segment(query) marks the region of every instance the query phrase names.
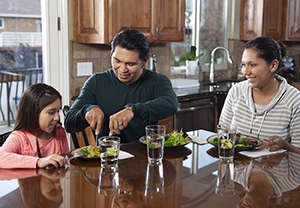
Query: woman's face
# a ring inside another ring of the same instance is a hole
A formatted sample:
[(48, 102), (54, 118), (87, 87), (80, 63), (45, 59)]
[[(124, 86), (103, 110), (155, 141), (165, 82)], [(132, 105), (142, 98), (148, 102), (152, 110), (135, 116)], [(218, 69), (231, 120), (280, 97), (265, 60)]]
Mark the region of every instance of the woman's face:
[(127, 50), (119, 46), (118, 45), (115, 49), (114, 53), (112, 55), (111, 62), (114, 72), (118, 78), (119, 80), (128, 85), (129, 85), (136, 81), (142, 75), (143, 71), (143, 67), (145, 63), (140, 59), (139, 58), (139, 53), (135, 51), (133, 51)]
[(274, 79), (274, 74), (273, 74), (277, 68), (278, 65), (275, 66), (274, 61), (269, 65), (268, 66), (266, 62), (263, 58), (258, 58), (257, 53), (255, 50), (251, 49), (245, 49), (242, 56), (242, 72), (245, 76), (247, 79), (251, 88), (256, 88), (260, 89), (269, 84), (270, 81)]
[(51, 104), (47, 106), (40, 112), (39, 119), (39, 128), (44, 132), (51, 134), (53, 131), (56, 125), (59, 120), (59, 111), (61, 107), (61, 101), (59, 98), (56, 100)]

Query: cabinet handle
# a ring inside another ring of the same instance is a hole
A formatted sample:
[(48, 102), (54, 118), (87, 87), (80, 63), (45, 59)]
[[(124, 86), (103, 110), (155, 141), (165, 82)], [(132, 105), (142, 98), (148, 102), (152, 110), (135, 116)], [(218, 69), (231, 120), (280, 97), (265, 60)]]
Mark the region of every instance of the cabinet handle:
[(158, 32), (158, 28), (156, 23), (155, 25), (156, 31), (155, 38), (157, 38)]
[(269, 29), (267, 25), (266, 27), (266, 31), (267, 29), (266, 35), (267, 37), (269, 33)]
[(184, 36), (185, 32), (185, 28), (183, 24), (182, 23), (182, 28), (183, 32), (181, 36), (182, 38)]
[(193, 112), (200, 110), (209, 109), (214, 107), (217, 105), (214, 103), (210, 102), (210, 104), (199, 106), (192, 107), (186, 108), (178, 108), (178, 113)]
[(293, 36), (293, 26), (291, 26), (291, 32), (290, 36)]

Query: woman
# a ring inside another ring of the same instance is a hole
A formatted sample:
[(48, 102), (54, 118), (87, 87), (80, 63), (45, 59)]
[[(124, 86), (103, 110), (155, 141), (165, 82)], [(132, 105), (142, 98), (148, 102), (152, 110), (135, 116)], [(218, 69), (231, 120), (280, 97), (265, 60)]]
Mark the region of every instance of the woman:
[(59, 111), (61, 108), (61, 96), (59, 92), (49, 85), (40, 83), (29, 86), (24, 92), (20, 100), (18, 112), (13, 132), (9, 136), (6, 141), (0, 149), (0, 168), (44, 168), (51, 164), (57, 168), (61, 167), (67, 163), (67, 160), (61, 154), (69, 153), (69, 149), (65, 131), (58, 123), (59, 119)]
[(282, 149), (288, 150), (294, 152), (300, 153), (300, 93), (298, 90), (287, 83), (286, 79), (274, 73), (279, 68), (282, 59), (286, 53), (286, 47), (281, 43), (267, 37), (260, 37), (246, 43), (242, 57), (242, 72), (247, 79), (237, 84), (230, 89), (223, 108), (220, 119), (220, 123), (226, 127), (235, 126), (238, 133), (260, 138), (265, 148), (271, 151)]

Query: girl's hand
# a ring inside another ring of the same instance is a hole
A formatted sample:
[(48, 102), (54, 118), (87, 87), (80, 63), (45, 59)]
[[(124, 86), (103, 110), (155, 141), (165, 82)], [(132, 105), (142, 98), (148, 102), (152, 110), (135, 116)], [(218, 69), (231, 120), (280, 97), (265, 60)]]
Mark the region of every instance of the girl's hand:
[(45, 168), (46, 166), (51, 165), (51, 164), (57, 168), (62, 167), (66, 164), (67, 164), (67, 161), (64, 156), (56, 154), (54, 154), (47, 157), (41, 158), (37, 161), (37, 166), (41, 168)]
[(65, 168), (53, 169), (48, 170), (43, 168), (41, 168), (37, 169), (38, 176), (39, 175), (40, 175), (53, 180), (56, 180), (64, 177), (67, 172), (68, 172), (69, 168)]
[(263, 146), (270, 151), (275, 151), (281, 149), (285, 149), (286, 143), (287, 141), (284, 140), (278, 136), (272, 136), (268, 138), (265, 138), (261, 139)]

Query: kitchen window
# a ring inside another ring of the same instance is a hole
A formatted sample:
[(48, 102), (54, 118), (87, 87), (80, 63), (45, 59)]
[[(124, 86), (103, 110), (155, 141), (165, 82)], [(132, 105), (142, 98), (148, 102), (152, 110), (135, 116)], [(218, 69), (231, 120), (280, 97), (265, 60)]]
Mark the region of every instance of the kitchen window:
[[(185, 42), (177, 42), (171, 43), (171, 61), (172, 67), (171, 72), (172, 74), (185, 73), (185, 61), (189, 54), (189, 49), (191, 45), (196, 46), (197, 50), (196, 55), (204, 52), (204, 55), (199, 59), (202, 71), (208, 71), (211, 60), (211, 52), (215, 47), (220, 46), (227, 47), (227, 41), (228, 37), (227, 32), (227, 22), (230, 5), (229, 5), (231, 1), (225, 0), (186, 0), (186, 5)], [(224, 51), (217, 51), (215, 54), (215, 65), (217, 69), (226, 68), (227, 66), (227, 60)]]

